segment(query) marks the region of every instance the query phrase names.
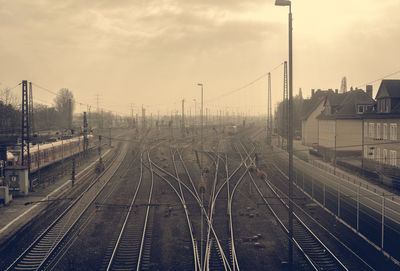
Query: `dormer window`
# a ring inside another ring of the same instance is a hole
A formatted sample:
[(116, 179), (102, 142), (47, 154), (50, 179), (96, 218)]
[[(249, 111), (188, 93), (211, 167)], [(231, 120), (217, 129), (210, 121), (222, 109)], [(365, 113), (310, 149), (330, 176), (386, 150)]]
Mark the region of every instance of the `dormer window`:
[(360, 114), (364, 113), (365, 111), (365, 109), (363, 105), (358, 105), (357, 108), (357, 113)]
[(385, 112), (390, 112), (390, 100), (391, 99), (387, 98), (385, 100)]

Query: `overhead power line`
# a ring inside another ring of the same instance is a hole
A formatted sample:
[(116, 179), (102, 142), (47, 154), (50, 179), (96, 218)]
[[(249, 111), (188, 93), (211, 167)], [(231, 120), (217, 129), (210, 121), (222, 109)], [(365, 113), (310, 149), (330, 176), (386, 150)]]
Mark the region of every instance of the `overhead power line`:
[[(59, 94), (57, 92), (41, 86), (37, 84), (32, 82), (33, 85), (38, 88), (56, 96)], [(82, 106), (87, 106), (95, 108), (94, 107), (94, 105), (82, 102), (75, 99), (76, 104), (78, 104)], [(106, 108), (102, 107), (104, 108), (100, 108), (100, 109), (114, 113), (118, 113), (119, 114), (124, 115), (125, 113), (120, 112)]]
[(357, 88), (360, 87), (367, 85), (372, 84), (379, 81), (391, 76), (395, 75), (396, 74), (400, 73), (400, 70), (398, 70), (394, 72), (386, 75), (380, 78), (376, 79), (372, 81), (361, 84), (360, 84), (356, 86)]
[(260, 80), (264, 78), (270, 73), (279, 68), (283, 63), (283, 62), (281, 63), (271, 70), (265, 73), (254, 79), (246, 84), (242, 86), (227, 92), (222, 94), (221, 95), (211, 99), (205, 101), (207, 102), (214, 101), (232, 94), (236, 92), (240, 91), (252, 85)]

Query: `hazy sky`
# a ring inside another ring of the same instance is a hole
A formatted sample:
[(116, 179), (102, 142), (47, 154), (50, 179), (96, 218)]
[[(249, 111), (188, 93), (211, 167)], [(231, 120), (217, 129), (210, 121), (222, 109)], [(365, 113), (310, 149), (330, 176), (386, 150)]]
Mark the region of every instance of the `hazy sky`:
[[(200, 90), (196, 82), (204, 82), (206, 107), (213, 111), (219, 106), (255, 111), (265, 111), (267, 82), (265, 78), (242, 90), (220, 98), (222, 94), (237, 89), (278, 66), (272, 73), (273, 91), (273, 105), (282, 97), (283, 66), (279, 66), (287, 57), (288, 44), (287, 7), (276, 7), (273, 0), (173, 0), (167, 1), (139, 0), (67, 0), (63, 1), (45, 0), (0, 0), (0, 88), (7, 86), (11, 87), (25, 79), (54, 91), (64, 87), (71, 89), (78, 101), (96, 106), (96, 94), (100, 94), (100, 107), (126, 113), (132, 102), (137, 107), (144, 104), (154, 112), (172, 109), (180, 110), (180, 100), (184, 98), (190, 106), (194, 107), (193, 99), (200, 100)], [(308, 96), (311, 88), (339, 88), (342, 76), (347, 76), (348, 85), (363, 87), (366, 83), (400, 70), (400, 0), (292, 0), (294, 49), (294, 92), (302, 87), (304, 96)], [(35, 87), (33, 96), (36, 101), (51, 104), (54, 96)], [(374, 95), (379, 85), (379, 81), (374, 84)], [(85, 110), (84, 106), (77, 105), (77, 110)]]

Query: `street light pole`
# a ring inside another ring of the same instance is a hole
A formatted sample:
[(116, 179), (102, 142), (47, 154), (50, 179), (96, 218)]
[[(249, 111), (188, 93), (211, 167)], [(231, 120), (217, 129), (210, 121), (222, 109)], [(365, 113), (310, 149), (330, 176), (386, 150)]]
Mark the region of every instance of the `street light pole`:
[(196, 122), (197, 107), (197, 103), (196, 99), (193, 99), (194, 103), (194, 113), (193, 126), (195, 127), (197, 120)]
[(289, 30), (289, 86), (289, 113), (288, 120), (289, 126), (288, 141), (289, 163), (289, 256), (289, 265), (290, 269), (293, 269), (293, 204), (292, 200), (293, 196), (293, 136), (294, 132), (293, 121), (293, 69), (292, 46), (292, 22), (291, 1), (287, 0), (276, 0), (274, 5), (281, 6), (289, 6), (288, 24)]
[(198, 87), (199, 85), (201, 88), (201, 113), (200, 111), (201, 117), (200, 115), (201, 121), (201, 158), (200, 165), (201, 163), (201, 168), (203, 167), (203, 163), (202, 159), (203, 155), (202, 156), (203, 150), (203, 85), (202, 83), (198, 83)]

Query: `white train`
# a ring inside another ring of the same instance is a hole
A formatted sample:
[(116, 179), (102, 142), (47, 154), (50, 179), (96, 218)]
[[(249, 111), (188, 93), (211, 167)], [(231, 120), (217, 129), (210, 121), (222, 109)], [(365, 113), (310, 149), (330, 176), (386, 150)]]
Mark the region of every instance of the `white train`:
[[(84, 139), (83, 136), (80, 136), (69, 139), (44, 144), (32, 145), (30, 147), (31, 168), (30, 172), (34, 172), (49, 165), (62, 160), (71, 156), (79, 153), (83, 151), (83, 143)], [(24, 164), (22, 164), (22, 160), (21, 153), (15, 153), (7, 152), (7, 166), (16, 165), (20, 166), (27, 165), (27, 152), (24, 152)], [(93, 135), (88, 135), (88, 148), (94, 147)]]

